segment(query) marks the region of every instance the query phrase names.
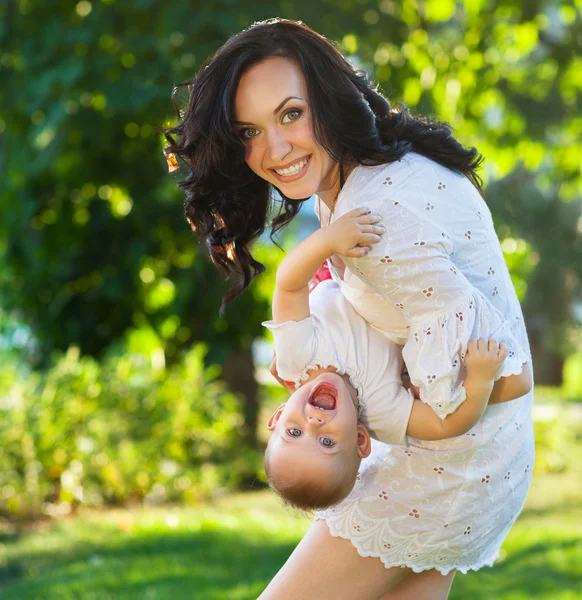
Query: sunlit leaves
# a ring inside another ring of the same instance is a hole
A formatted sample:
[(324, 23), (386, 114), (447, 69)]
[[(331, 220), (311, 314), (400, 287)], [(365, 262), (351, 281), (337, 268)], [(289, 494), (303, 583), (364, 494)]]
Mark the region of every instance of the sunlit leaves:
[[(427, 0), (424, 2), (425, 6), (425, 17), (427, 22), (438, 22), (447, 21), (452, 18), (455, 12), (455, 0)], [(409, 1), (408, 4), (412, 4)]]
[(510, 270), (512, 281), (516, 290), (517, 295), (520, 301), (524, 301), (527, 290), (527, 282), (540, 259), (539, 254), (532, 249), (531, 245), (522, 239), (516, 239), (509, 237), (502, 240), (502, 247), (506, 263), (507, 263)]
[(357, 37), (353, 34), (347, 34), (343, 39), (341, 45), (347, 54), (355, 54), (358, 49), (358, 42)]
[(415, 77), (411, 78), (408, 78), (404, 83), (402, 98), (404, 103), (408, 106), (412, 107), (417, 105), (420, 99), (422, 91), (422, 87), (420, 81)]
[(153, 285), (146, 295), (145, 302), (146, 311), (154, 312), (172, 303), (176, 294), (176, 289), (174, 284), (169, 278), (161, 278)]

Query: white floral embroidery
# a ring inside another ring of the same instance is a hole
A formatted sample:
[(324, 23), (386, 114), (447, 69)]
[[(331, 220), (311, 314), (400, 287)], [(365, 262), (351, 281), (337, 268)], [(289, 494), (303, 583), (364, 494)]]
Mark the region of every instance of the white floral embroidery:
[[(412, 152), (396, 163), (374, 167), (358, 167), (352, 172), (338, 199), (333, 219), (364, 203), (383, 218), (387, 233), (366, 258), (345, 260), (348, 273), (358, 268), (358, 279), (343, 282), (341, 291), (364, 318), (390, 338), (404, 345), (403, 354), (412, 382), (420, 388), (421, 398), (443, 417), (456, 409), (464, 399), (462, 362), (469, 338), (494, 336), (509, 347), (501, 375), (520, 373), (522, 364), (531, 360), (529, 345), (519, 305), (486, 203), (468, 180)], [(360, 477), (350, 495), (336, 507), (317, 513), (316, 518), (325, 519), (332, 535), (348, 538), (361, 555), (379, 557), (387, 567), (408, 566), (416, 572), (435, 568), (444, 574), (455, 568), (463, 572), (492, 564), (506, 535), (522, 507), (530, 481), (533, 462), (533, 430), (531, 420), (532, 392), (518, 400), (489, 407), (481, 420), (468, 434), (447, 440), (425, 442), (409, 437), (409, 448), (373, 443), (372, 455), (361, 463)], [(380, 260), (390, 258), (389, 266)]]

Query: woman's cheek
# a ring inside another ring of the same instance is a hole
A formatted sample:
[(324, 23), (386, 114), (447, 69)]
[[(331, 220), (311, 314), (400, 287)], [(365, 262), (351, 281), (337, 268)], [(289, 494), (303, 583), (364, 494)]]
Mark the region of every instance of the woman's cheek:
[(258, 165), (256, 147), (255, 149), (251, 142), (246, 145), (245, 154), (245, 162), (256, 174)]
[(300, 125), (297, 132), (298, 137), (301, 141), (302, 145), (310, 145), (315, 142), (311, 120), (308, 116), (307, 118), (301, 120)]

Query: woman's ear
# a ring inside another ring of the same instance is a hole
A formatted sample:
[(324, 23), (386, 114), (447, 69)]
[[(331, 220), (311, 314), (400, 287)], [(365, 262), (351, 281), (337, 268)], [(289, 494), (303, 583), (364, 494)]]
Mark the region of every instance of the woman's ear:
[(361, 458), (366, 458), (371, 452), (371, 439), (368, 429), (362, 425), (360, 423), (357, 427), (357, 444), (358, 456)]
[(267, 423), (267, 427), (270, 431), (274, 430), (281, 415), (286, 407), (286, 402), (280, 405), (270, 417)]

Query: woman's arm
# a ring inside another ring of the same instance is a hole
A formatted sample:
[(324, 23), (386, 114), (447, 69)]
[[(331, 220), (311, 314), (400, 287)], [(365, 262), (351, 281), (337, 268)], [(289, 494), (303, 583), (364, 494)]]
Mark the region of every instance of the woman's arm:
[(487, 406), (493, 387), (494, 377), (503, 363), (507, 354), (507, 348), (502, 344), (498, 344), (495, 340), (475, 339), (469, 341), (465, 361), (467, 374), (464, 384), (466, 392), (466, 399), (456, 410), (442, 419), (435, 413), (431, 407), (419, 400), (414, 401), (408, 426), (407, 434), (413, 437), (424, 440), (438, 440), (462, 435), (471, 429), (482, 416)]
[(348, 213), (328, 227), (319, 229), (293, 248), (282, 261), (277, 271), (275, 290), (273, 300), (273, 320), (277, 323), (302, 320), (310, 316), (308, 287), (311, 279), (327, 258), (336, 253), (352, 257), (360, 257), (368, 253), (371, 245), (379, 243), (384, 227), (379, 224), (381, 218), (372, 214), (365, 208), (358, 208)]
[(494, 404), (501, 403), (517, 399), (525, 395), (531, 391), (533, 383), (531, 368), (529, 363), (524, 363), (521, 374), (500, 378), (495, 384), (489, 400), (489, 404)]

